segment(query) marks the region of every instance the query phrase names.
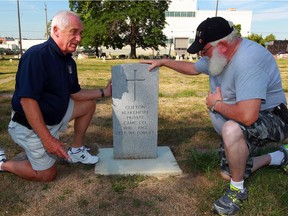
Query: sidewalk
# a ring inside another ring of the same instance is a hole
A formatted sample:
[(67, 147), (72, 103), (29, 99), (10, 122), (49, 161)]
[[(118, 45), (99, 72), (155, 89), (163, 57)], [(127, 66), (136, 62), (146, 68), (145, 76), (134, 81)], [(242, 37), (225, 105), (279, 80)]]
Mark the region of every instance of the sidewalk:
[[(0, 85), (11, 81), (12, 80), (16, 78), (13, 77), (7, 77), (9, 78), (1, 79), (0, 81)], [(9, 98), (13, 96), (13, 94), (9, 93), (0, 93), (0, 97), (8, 97)]]

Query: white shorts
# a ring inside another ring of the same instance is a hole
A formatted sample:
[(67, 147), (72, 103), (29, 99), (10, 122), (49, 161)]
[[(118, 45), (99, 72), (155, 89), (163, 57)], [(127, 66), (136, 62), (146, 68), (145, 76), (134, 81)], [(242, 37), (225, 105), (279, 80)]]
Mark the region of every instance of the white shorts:
[[(56, 160), (56, 156), (51, 154), (47, 152), (42, 143), (38, 135), (34, 131), (27, 128), (18, 123), (11, 120), (8, 127), (8, 131), (14, 142), (21, 146), (25, 151), (29, 161), (31, 164), (33, 169), (41, 171), (42, 170), (46, 170), (53, 166)], [(73, 112), (74, 106), (74, 102), (71, 98), (65, 115), (60, 123), (56, 125), (51, 126), (47, 126), (52, 136), (59, 139), (59, 132), (64, 132), (67, 128)], [(12, 116), (14, 115), (14, 111), (12, 111)]]

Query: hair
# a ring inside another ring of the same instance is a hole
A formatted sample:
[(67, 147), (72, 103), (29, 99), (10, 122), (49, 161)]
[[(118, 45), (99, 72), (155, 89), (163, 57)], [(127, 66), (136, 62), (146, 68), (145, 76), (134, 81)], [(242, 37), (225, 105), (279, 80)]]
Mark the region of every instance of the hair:
[(70, 16), (74, 16), (79, 18), (80, 21), (80, 18), (78, 14), (72, 11), (68, 11), (64, 10), (63, 11), (59, 11), (53, 18), (51, 24), (51, 36), (53, 33), (53, 29), (56, 25), (60, 30), (64, 30), (68, 25), (69, 27), (71, 20), (69, 18)]
[(228, 22), (231, 28), (232, 26), (233, 28), (233, 31), (232, 32), (223, 38), (220, 39), (209, 43), (213, 46), (217, 46), (217, 45), (219, 42), (224, 40), (228, 42), (228, 44), (230, 44), (237, 40), (239, 36), (238, 35), (238, 30), (233, 27), (233, 24), (231, 21), (228, 21)]

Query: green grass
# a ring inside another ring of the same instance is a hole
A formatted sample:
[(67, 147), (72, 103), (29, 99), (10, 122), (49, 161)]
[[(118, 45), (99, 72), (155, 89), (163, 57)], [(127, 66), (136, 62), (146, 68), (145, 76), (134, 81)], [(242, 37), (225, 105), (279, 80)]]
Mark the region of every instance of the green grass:
[[(158, 145), (170, 147), (183, 172), (183, 176), (163, 178), (137, 176), (98, 176), (94, 174), (94, 167), (81, 165), (59, 165), (59, 174), (56, 180), (50, 183), (41, 183), (25, 181), (9, 173), (0, 173), (0, 216), (7, 215), (111, 215), (211, 215), (211, 207), (214, 201), (222, 195), (227, 183), (219, 175), (219, 161), (217, 150), (221, 139), (215, 132), (211, 124), (205, 104), (205, 98), (209, 89), (207, 76), (191, 77), (176, 73), (168, 68), (160, 68), (159, 79), (159, 102)], [(253, 174), (246, 182), (249, 192), (249, 200), (244, 203), (239, 215), (267, 215), (284, 216), (288, 215), (288, 183), (287, 176), (281, 169), (273, 167), (266, 167)], [(96, 143), (101, 147), (112, 147), (112, 114), (111, 99), (107, 98), (97, 102), (97, 108), (85, 138), (85, 144), (90, 145)], [(105, 86), (111, 75), (111, 66), (120, 64), (138, 62), (131, 60), (106, 60), (89, 59), (77, 61), (80, 83), (83, 88), (99, 88)], [(8, 158), (12, 158), (23, 150), (14, 144), (7, 132), (11, 109), (11, 97), (0, 97), (0, 146), (5, 148)], [(0, 60), (0, 92), (13, 94), (18, 61)], [(288, 60), (279, 60), (278, 62), (283, 82), (283, 88), (287, 94), (288, 88)], [(61, 139), (69, 144), (74, 133), (71, 126), (66, 134), (61, 135)], [(260, 154), (276, 150), (275, 145), (261, 150)]]
[(139, 186), (139, 182), (140, 183), (145, 180), (145, 177), (143, 176), (136, 175), (134, 176), (116, 176), (111, 178), (112, 185), (112, 189), (116, 192), (118, 193), (122, 193), (126, 190), (131, 190)]

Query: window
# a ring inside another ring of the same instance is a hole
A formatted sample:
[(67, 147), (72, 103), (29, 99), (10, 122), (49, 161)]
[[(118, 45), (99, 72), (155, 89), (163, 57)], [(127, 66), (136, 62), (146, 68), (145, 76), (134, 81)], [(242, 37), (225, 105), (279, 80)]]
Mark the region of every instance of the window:
[(180, 12), (175, 12), (175, 17), (180, 17)]
[(166, 17), (195, 17), (195, 12), (190, 12), (192, 11), (188, 12), (182, 11), (183, 12), (177, 11), (166, 11), (165, 14)]

